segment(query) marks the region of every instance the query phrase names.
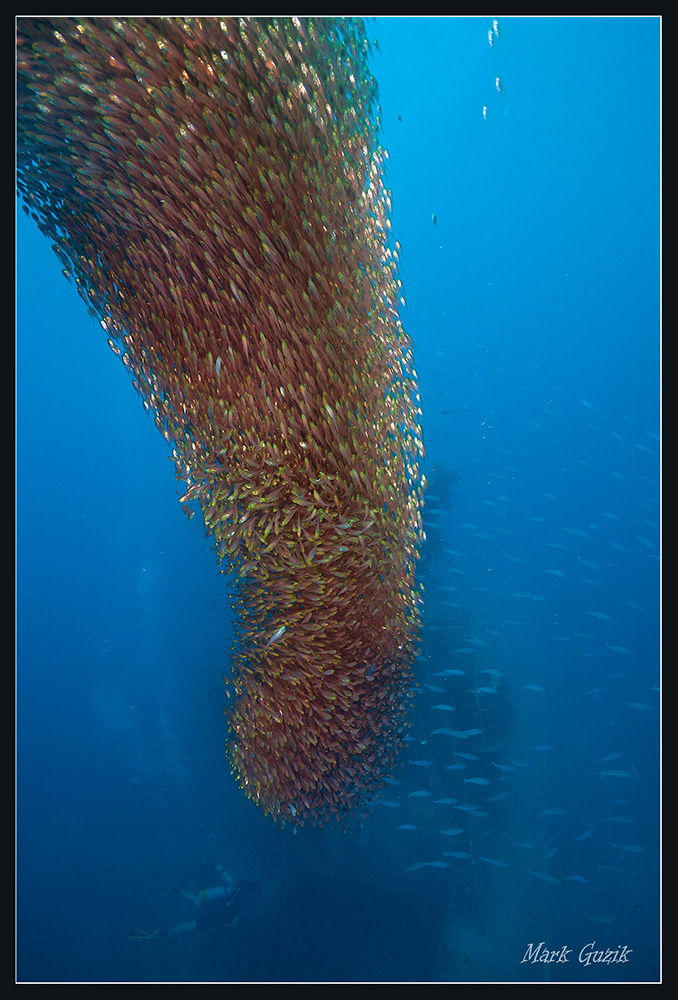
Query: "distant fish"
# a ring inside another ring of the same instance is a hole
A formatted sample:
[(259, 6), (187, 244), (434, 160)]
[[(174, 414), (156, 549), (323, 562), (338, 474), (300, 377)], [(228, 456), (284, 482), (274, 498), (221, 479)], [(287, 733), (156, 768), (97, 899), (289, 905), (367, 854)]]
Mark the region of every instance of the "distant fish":
[(475, 689), (472, 693), (477, 694), (493, 694), (497, 693), (497, 689), (493, 687), (482, 686)]
[(433, 861), (425, 863), (425, 866), (430, 867), (441, 869), (449, 868), (449, 864), (442, 861), (435, 860)]
[(452, 857), (458, 859), (469, 859), (473, 856), (467, 852), (461, 851), (456, 851), (452, 852), (443, 852), (443, 855), (447, 857)]
[(480, 777), (471, 777), (473, 778), (463, 779), (463, 783), (468, 783), (480, 786), (489, 785), (490, 781), (487, 779)]
[(468, 763), (454, 763), (443, 768), (446, 770), (457, 771), (468, 768)]
[(459, 803), (454, 806), (454, 808), (460, 811), (467, 812), (473, 812), (477, 810), (479, 806), (475, 805), (466, 803)]
[(451, 828), (449, 829), (440, 831), (441, 834), (449, 837), (456, 836), (464, 832), (462, 828)]
[(412, 831), (416, 830), (418, 828), (414, 825), (410, 824), (404, 824), (400, 826), (397, 829), (401, 830)]
[(611, 842), (611, 845), (619, 850), (630, 853), (640, 853), (646, 850), (645, 846), (634, 844), (618, 845)]
[(617, 653), (622, 654), (627, 654), (627, 655), (631, 654), (631, 650), (627, 648), (619, 646), (608, 644), (610, 643), (605, 642), (605, 647)]
[(586, 614), (588, 616), (597, 617), (596, 618), (607, 621), (611, 621), (610, 616), (604, 613), (596, 611), (587, 611)]
[(632, 772), (625, 770), (606, 770), (599, 773), (601, 777), (605, 776), (609, 776), (617, 778), (632, 778), (633, 776)]
[(465, 676), (465, 671), (460, 669), (456, 669), (450, 668), (434, 674), (434, 676), (439, 677), (461, 676)]
[(576, 842), (580, 842), (585, 840), (589, 838), (593, 833), (593, 829), (588, 829), (581, 834), (577, 837), (575, 839)]
[(647, 711), (653, 711), (655, 710), (654, 706), (645, 703), (629, 702), (625, 703), (636, 710)]
[(503, 764), (499, 764), (493, 761), (492, 762), (493, 766), (503, 771), (508, 772), (514, 772), (518, 769), (514, 766)]
[(582, 876), (576, 875), (573, 875), (566, 877), (565, 881), (571, 881), (583, 884), (588, 884), (588, 880)]
[(442, 710), (442, 711), (451, 712), (455, 711), (454, 707), (447, 704), (439, 704), (434, 706), (433, 705), (433, 709)]
[(611, 752), (599, 760), (599, 764), (617, 759), (623, 756), (623, 752)]
[(379, 800), (378, 798), (377, 802), (381, 805), (388, 808), (396, 808), (401, 806), (401, 803), (395, 801), (385, 800)]
[(422, 767), (422, 768), (430, 766), (433, 762), (430, 760), (417, 760), (415, 761), (408, 759), (409, 763), (418, 767)]
[(564, 572), (561, 571), (557, 569), (545, 569), (544, 572), (557, 577), (563, 577), (565, 576)]
[(498, 859), (492, 858), (488, 858), (480, 855), (480, 860), (496, 867), (506, 867), (507, 863)]
[(455, 805), (458, 801), (457, 799), (453, 798), (441, 798), (443, 799), (434, 800), (434, 804), (451, 805)]
[(550, 808), (546, 810), (542, 811), (541, 815), (542, 817), (546, 816), (565, 815), (565, 810), (555, 807), (554, 808)]
[(522, 690), (529, 690), (542, 693), (545, 693), (545, 688), (539, 685), (533, 684), (527, 684), (522, 686)]
[(407, 798), (414, 797), (430, 797), (432, 793), (427, 790), (417, 790), (409, 794)]
[(542, 880), (549, 884), (555, 885), (559, 885), (560, 881), (556, 878), (548, 874), (527, 869), (528, 873)]
[(509, 837), (510, 842), (516, 846), (522, 849), (531, 849), (536, 846), (536, 842), (532, 841), (526, 841), (518, 842)]

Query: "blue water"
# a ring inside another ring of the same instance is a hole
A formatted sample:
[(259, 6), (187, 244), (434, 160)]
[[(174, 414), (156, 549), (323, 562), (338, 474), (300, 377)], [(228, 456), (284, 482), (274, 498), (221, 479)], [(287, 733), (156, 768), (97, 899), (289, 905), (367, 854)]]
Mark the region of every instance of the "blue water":
[[(200, 524), (182, 515), (166, 446), (41, 234), (18, 214), (17, 473), (18, 979), (37, 981), (653, 981), (659, 977), (659, 21), (655, 18), (506, 19), (489, 47), (490, 18), (369, 21), (368, 33), (380, 43), (370, 65), (379, 82), (395, 237), (401, 243), (406, 327), (414, 342), (423, 403), (429, 489), (422, 577), (428, 593), (411, 740), (395, 778), (369, 817), (340, 830), (278, 830), (237, 791), (224, 755), (223, 682), (232, 632), (228, 593)], [(129, 935), (192, 918), (187, 900), (163, 892), (172, 885), (196, 891), (203, 861), (224, 863), (235, 877), (261, 880), (262, 899), (215, 947), (190, 935), (138, 942)]]

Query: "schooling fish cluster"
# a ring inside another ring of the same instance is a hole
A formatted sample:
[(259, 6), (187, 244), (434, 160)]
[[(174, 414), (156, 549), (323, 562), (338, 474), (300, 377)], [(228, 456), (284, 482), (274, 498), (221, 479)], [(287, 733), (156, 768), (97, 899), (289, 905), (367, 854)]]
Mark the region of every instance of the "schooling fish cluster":
[(223, 570), (236, 575), (235, 627), (227, 751), (244, 793), (280, 822), (326, 822), (374, 799), (402, 746), (419, 625), (420, 596), (414, 572), (422, 535), (421, 414), (410, 345), (399, 318), (402, 295), (396, 250), (390, 236), (390, 193), (384, 185), (384, 151), (378, 144), (377, 86), (367, 67), (369, 45), (361, 19), (213, 18), (18, 19), (18, 178), (25, 209), (44, 233), (130, 374), (145, 406), (170, 445), (186, 513), (198, 501)]

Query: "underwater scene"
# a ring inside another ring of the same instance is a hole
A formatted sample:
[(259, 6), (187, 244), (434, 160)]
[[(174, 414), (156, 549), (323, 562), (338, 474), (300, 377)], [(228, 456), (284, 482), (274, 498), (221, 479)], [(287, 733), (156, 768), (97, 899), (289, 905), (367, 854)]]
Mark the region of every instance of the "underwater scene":
[(100, 983), (648, 983), (661, 981), (660, 834), (660, 17), (112, 18), (17, 18), (16, 622), (16, 982)]

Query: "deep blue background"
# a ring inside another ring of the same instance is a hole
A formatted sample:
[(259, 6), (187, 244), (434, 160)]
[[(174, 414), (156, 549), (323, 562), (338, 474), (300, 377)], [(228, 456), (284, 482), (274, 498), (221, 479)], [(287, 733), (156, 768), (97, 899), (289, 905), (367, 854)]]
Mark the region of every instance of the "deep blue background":
[[(652, 980), (658, 975), (659, 393), (659, 19), (505, 19), (492, 49), (487, 42), (491, 19), (388, 19), (368, 22), (369, 37), (379, 39), (370, 65), (379, 82), (395, 238), (401, 242), (406, 328), (415, 342), (429, 469), (455, 469), (454, 500), (428, 501), (431, 551), (425, 555), (427, 633), (420, 663), (422, 682), (465, 659), (453, 653), (475, 636), (485, 668), (499, 671), (514, 723), (503, 761), (520, 759), (516, 772), (482, 771), (513, 790), (484, 820), (486, 842), (507, 869), (474, 859), (484, 907), (523, 920), (519, 941), (505, 940), (500, 922), (490, 946), (471, 906), (466, 921), (452, 870), (415, 869), (407, 879), (451, 878), (451, 905), (433, 976), (446, 979)], [(287, 873), (292, 833), (274, 828), (237, 791), (224, 756), (221, 670), (227, 669), (231, 631), (228, 592), (198, 520), (183, 517), (166, 446), (41, 234), (18, 212), (17, 473), (18, 977), (25, 980), (205, 980), (237, 978), (225, 956), (206, 955), (183, 939), (173, 950), (129, 941), (130, 928), (186, 918), (155, 902), (167, 885), (193, 883), (200, 859), (222, 860), (238, 877), (258, 877), (271, 886), (266, 905), (247, 917), (253, 969), (265, 933), (269, 978), (289, 977), (265, 920), (275, 903), (276, 880)], [(419, 825), (408, 791), (426, 787), (407, 758), (451, 762), (451, 747), (432, 740), (408, 755), (389, 796), (400, 808), (379, 807), (369, 823), (382, 881), (434, 856), (403, 845), (399, 824)], [(353, 936), (342, 943), (333, 922), (332, 947), (343, 955), (340, 965), (298, 961), (290, 978), (392, 978), (387, 965), (365, 973)], [(336, 834), (302, 833), (294, 844), (296, 866), (308, 858), (341, 881), (351, 875), (335, 858)], [(591, 941), (633, 949), (629, 964), (591, 968), (575, 962), (579, 948)], [(521, 965), (528, 942), (575, 948), (568, 966)], [(528, 797), (533, 804), (531, 838), (558, 851), (548, 862), (509, 842), (525, 840), (517, 819)], [(454, 724), (423, 687), (415, 734)], [(431, 947), (415, 924), (401, 928), (408, 949)], [(530, 873), (537, 870), (558, 879), (556, 886)], [(467, 821), (457, 810), (448, 825)], [(356, 914), (342, 913), (347, 930)], [(305, 935), (301, 903), (298, 936)]]

